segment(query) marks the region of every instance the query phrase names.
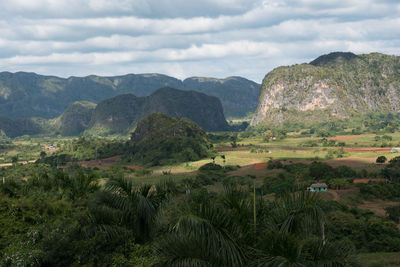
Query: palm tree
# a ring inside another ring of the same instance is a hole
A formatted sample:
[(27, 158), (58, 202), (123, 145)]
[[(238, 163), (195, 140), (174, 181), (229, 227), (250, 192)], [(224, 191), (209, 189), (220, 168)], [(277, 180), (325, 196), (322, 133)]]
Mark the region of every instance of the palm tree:
[(244, 266), (245, 260), (244, 252), (237, 239), (239, 232), (237, 226), (228, 213), (223, 209), (204, 203), (197, 209), (180, 217), (169, 233), (156, 244), (155, 250), (159, 258), (159, 266)]
[(152, 186), (147, 184), (138, 186), (134, 184), (132, 180), (121, 177), (111, 179), (106, 185), (104, 190), (98, 193), (95, 199), (96, 206), (102, 206), (117, 210), (121, 213), (121, 219), (120, 224), (133, 232), (135, 237), (135, 242), (142, 244), (151, 241), (156, 230), (161, 209), (163, 203), (173, 191), (170, 183), (166, 183), (156, 186)]
[[(268, 225), (273, 227), (281, 232), (285, 232), (295, 234), (301, 236), (307, 236), (316, 230), (313, 229), (320, 228), (325, 222), (325, 216), (320, 204), (320, 200), (316, 194), (313, 194), (307, 191), (300, 191), (286, 194), (280, 199), (274, 201), (272, 210), (269, 219)], [(322, 231), (320, 235), (323, 235)]]
[(354, 259), (352, 249), (347, 246), (343, 243), (331, 243), (325, 240), (324, 226), (325, 216), (319, 202), (320, 201), (316, 195), (305, 191), (300, 191), (286, 194), (282, 199), (276, 200), (272, 205), (271, 210), (262, 219), (262, 223), (257, 224), (263, 228), (258, 230), (259, 240), (253, 252), (253, 260), (251, 265), (258, 266), (357, 266), (357, 262)]
[(225, 155), (221, 155), (221, 157), (223, 160), (223, 167), (225, 168), (226, 159)]
[(324, 266), (328, 267), (335, 266), (360, 266), (354, 256), (354, 252), (351, 247), (341, 242), (332, 243), (328, 242), (324, 243), (322, 239), (318, 238), (313, 238), (303, 239), (293, 234), (276, 231), (272, 231), (265, 235), (254, 251), (251, 263), (251, 266), (304, 266), (317, 267)]

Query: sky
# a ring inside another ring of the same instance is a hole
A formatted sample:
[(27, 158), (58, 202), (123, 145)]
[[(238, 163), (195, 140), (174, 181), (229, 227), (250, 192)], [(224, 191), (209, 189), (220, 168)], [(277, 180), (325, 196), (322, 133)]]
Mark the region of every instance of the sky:
[(278, 66), (308, 62), (323, 54), (336, 51), (352, 52), (357, 54), (377, 52), (400, 56), (400, 0), (394, 0), (210, 0), (23, 0), (0, 0), (0, 71), (26, 71), (63, 77), (94, 75), (121, 75), (129, 73), (161, 73), (182, 79), (193, 76), (219, 77), (241, 76), (260, 83), (267, 73)]

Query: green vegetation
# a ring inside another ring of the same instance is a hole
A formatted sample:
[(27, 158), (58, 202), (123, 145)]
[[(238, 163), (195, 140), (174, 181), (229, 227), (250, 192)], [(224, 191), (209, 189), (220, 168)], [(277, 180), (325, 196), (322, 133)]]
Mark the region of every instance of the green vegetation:
[(58, 118), (50, 122), (53, 126), (58, 134), (65, 136), (77, 136), (81, 134), (88, 126), (92, 117), (93, 112), (96, 106), (96, 104), (89, 102), (82, 101), (80, 102), (75, 102), (70, 105)]
[(400, 265), (400, 253), (396, 252), (398, 253), (375, 253), (363, 254), (359, 255), (360, 261), (362, 265), (362, 266), (369, 267), (396, 267)]
[(208, 95), (218, 97), (221, 101), (224, 111), (225, 116), (228, 117), (241, 118), (256, 110), (258, 101), (260, 84), (251, 81), (240, 77), (229, 77), (225, 79), (221, 79), (197, 77), (192, 77), (184, 80), (183, 84), (186, 89), (199, 91)]
[[(217, 133), (207, 134), (191, 121), (185, 119), (169, 118), (161, 114), (153, 114), (138, 124), (131, 141), (121, 138), (58, 138), (40, 137), (0, 138), (0, 156), (10, 167), (0, 169), (0, 197), (0, 266), (24, 265), (37, 266), (190, 266), (194, 264), (214, 266), (272, 266), (283, 263), (292, 265), (319, 266), (325, 264), (336, 266), (361, 266), (377, 266), (378, 262), (391, 266), (397, 266), (400, 240), (398, 225), (399, 182), (397, 178), (398, 160), (390, 149), (376, 150), (375, 144), (383, 142), (398, 143), (400, 136), (397, 132), (362, 135), (349, 135), (351, 129), (345, 129), (346, 138), (325, 135), (322, 131), (311, 133), (307, 128), (293, 133), (284, 129), (269, 129), (258, 127), (239, 133)], [(309, 193), (305, 189), (316, 182), (328, 183), (329, 192)], [(371, 179), (370, 183), (353, 185), (358, 178)], [(381, 156), (387, 157), (388, 163), (376, 164), (376, 159)], [(34, 164), (21, 164), (28, 159), (40, 159)], [(56, 146), (54, 151), (43, 148), (51, 145)], [(389, 184), (383, 178), (389, 178)]]
[(138, 162), (145, 165), (155, 166), (175, 163), (179, 162), (194, 161), (210, 156), (212, 152), (212, 145), (208, 140), (205, 132), (193, 122), (187, 119), (170, 118), (162, 114), (153, 114), (140, 121), (131, 138), (132, 146), (130, 151), (131, 155), (130, 159), (134, 162)]
[(18, 136), (31, 134), (31, 135), (40, 133), (42, 130), (39, 124), (38, 124), (34, 121), (30, 119), (11, 119), (1, 116), (0, 117), (0, 136), (7, 136), (12, 138)]
[(52, 76), (45, 76), (32, 73), (20, 72), (16, 73), (0, 72), (0, 114), (8, 118), (31, 117), (54, 118), (60, 116), (74, 101), (87, 101), (96, 103), (109, 98), (124, 94), (133, 94), (140, 97), (150, 95), (158, 89), (164, 87), (170, 87), (188, 91), (193, 90), (217, 97), (221, 100), (226, 117), (242, 117), (255, 110), (257, 104), (259, 89), (259, 84), (240, 77), (230, 77), (225, 79), (195, 78), (189, 78), (183, 81), (162, 74), (129, 74), (121, 76), (103, 77), (93, 75), (85, 77), (71, 77), (66, 79)]
[[(267, 74), (263, 81), (257, 111), (252, 121), (252, 125), (267, 124), (278, 126), (286, 123), (309, 126), (317, 122), (321, 123), (339, 119), (347, 119), (351, 122), (357, 121), (357, 116), (376, 113), (393, 113), (397, 108), (392, 100), (398, 93), (392, 94), (392, 88), (398, 88), (400, 81), (400, 76), (398, 72), (398, 67), (400, 63), (400, 57), (376, 53), (357, 55), (350, 53), (332, 53), (320, 57), (309, 64), (298, 64), (286, 67), (279, 67)], [(371, 128), (382, 127), (378, 121), (378, 124), (367, 125)]]
[(225, 119), (220, 101), (216, 98), (207, 96), (203, 94), (191, 91), (190, 92), (169, 88), (161, 88), (149, 96), (140, 98), (133, 95), (121, 95), (104, 101), (98, 104), (94, 112), (89, 127), (85, 133), (88, 134), (99, 134), (103, 135), (112, 134), (126, 134), (133, 130), (138, 122), (145, 117), (153, 113), (162, 113), (168, 116), (177, 117), (186, 117), (197, 123), (201, 127), (205, 130), (210, 131), (214, 131), (229, 130), (230, 128)]
[(380, 183), (376, 184), (361, 184), (360, 187), (360, 192), (363, 197), (371, 199), (372, 198), (385, 199), (397, 201), (400, 201), (400, 184), (398, 183), (391, 184), (385, 183)]

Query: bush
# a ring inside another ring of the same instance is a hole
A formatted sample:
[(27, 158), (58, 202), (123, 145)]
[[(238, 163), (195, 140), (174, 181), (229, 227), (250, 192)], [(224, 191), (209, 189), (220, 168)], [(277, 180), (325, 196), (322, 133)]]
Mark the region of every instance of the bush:
[(388, 215), (389, 219), (390, 219), (397, 223), (400, 223), (400, 206), (393, 206), (385, 208), (385, 210)]
[(279, 169), (283, 168), (283, 163), (282, 165), (281, 161), (277, 160), (269, 160), (268, 163), (268, 167), (266, 168), (271, 169)]
[(376, 163), (385, 163), (387, 160), (388, 159), (384, 156), (379, 156), (378, 158), (377, 156)]
[(201, 171), (216, 170), (221, 170), (222, 168), (222, 166), (218, 164), (212, 163), (208, 163), (203, 165), (198, 169)]

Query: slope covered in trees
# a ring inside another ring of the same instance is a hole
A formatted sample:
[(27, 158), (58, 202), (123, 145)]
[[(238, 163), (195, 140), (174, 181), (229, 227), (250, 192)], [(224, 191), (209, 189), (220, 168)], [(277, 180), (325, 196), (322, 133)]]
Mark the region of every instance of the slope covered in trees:
[(137, 97), (131, 94), (123, 95), (108, 99), (99, 103), (94, 111), (89, 127), (86, 132), (88, 134), (99, 134), (128, 133), (133, 130), (137, 123), (146, 116), (153, 113), (161, 113), (169, 116), (181, 118), (188, 118), (195, 122), (206, 131), (220, 131), (229, 130), (230, 128), (225, 119), (220, 101), (215, 97), (208, 96), (204, 94), (193, 91), (186, 91), (170, 88), (162, 88), (147, 97)]
[(204, 78), (198, 79), (189, 78), (184, 82), (175, 78), (160, 74), (129, 74), (121, 76), (105, 77), (93, 75), (85, 77), (75, 77), (63, 78), (52, 76), (44, 76), (33, 73), (19, 72), (15, 73), (0, 72), (0, 114), (9, 118), (32, 117), (53, 118), (59, 116), (72, 103), (78, 101), (87, 101), (95, 103), (122, 94), (133, 94), (140, 97), (148, 96), (161, 87), (170, 87), (185, 90), (195, 90), (218, 97), (222, 102), (224, 110), (227, 116), (244, 116), (248, 112), (253, 112), (257, 103), (259, 85), (249, 80), (238, 77), (232, 77), (225, 79)]

